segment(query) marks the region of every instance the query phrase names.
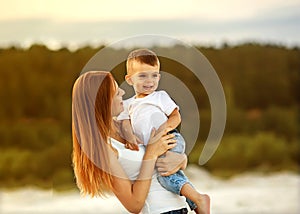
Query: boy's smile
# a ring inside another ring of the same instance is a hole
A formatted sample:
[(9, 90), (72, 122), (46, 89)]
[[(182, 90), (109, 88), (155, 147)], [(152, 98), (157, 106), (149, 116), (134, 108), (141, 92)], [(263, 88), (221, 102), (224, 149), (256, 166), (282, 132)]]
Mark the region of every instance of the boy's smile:
[(132, 85), (134, 89), (136, 94), (136, 98), (141, 98), (146, 96), (150, 94), (156, 90), (160, 79), (159, 66), (152, 66), (147, 64), (136, 62), (134, 62), (131, 68), (132, 69), (131, 73), (134, 73), (131, 75), (126, 77), (127, 82), (131, 85)]

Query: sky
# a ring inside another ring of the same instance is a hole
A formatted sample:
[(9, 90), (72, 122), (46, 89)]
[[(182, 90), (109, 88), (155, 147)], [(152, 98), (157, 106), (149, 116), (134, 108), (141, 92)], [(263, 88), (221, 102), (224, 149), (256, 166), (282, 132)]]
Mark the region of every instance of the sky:
[(65, 46), (76, 49), (80, 46), (91, 45), (107, 44), (133, 36), (148, 34), (162, 35), (181, 40), (188, 43), (204, 45), (218, 45), (225, 42), (232, 44), (255, 41), (265, 43), (275, 43), (290, 46), (300, 46), (300, 0), (227, 0), (222, 1), (216, 0), (159, 0), (128, 0), (124, 1), (110, 0), (87, 0), (83, 1), (75, 0), (9, 0), (0, 0), (0, 46), (18, 45), (27, 47), (34, 43), (42, 43), (53, 49)]

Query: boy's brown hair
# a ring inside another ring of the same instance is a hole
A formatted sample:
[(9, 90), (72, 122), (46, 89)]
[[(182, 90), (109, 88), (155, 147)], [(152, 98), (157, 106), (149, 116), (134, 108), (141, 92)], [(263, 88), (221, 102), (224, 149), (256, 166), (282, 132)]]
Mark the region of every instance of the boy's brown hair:
[(133, 51), (128, 55), (126, 63), (127, 73), (127, 75), (133, 75), (132, 66), (135, 61), (140, 63), (147, 64), (153, 66), (158, 66), (160, 65), (159, 60), (156, 54), (152, 51), (148, 49), (138, 49)]

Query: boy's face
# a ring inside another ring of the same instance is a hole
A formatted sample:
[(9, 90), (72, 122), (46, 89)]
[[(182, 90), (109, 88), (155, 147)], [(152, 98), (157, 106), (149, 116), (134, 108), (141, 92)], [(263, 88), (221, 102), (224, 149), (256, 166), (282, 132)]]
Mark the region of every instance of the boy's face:
[(152, 93), (157, 89), (158, 85), (160, 79), (159, 66), (153, 66), (135, 61), (135, 62), (132, 63), (131, 70), (132, 75), (128, 76), (127, 74), (126, 78), (126, 82), (127, 81), (129, 85), (132, 85), (135, 91), (137, 99), (138, 98), (142, 98)]

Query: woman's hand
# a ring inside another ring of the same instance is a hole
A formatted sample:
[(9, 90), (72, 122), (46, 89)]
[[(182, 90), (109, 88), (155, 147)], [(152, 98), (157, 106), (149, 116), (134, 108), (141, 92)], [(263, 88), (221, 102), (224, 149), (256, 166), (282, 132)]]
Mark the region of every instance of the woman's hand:
[(158, 158), (156, 164), (157, 169), (159, 173), (163, 176), (168, 176), (175, 173), (176, 172), (181, 169), (185, 169), (187, 164), (187, 157), (185, 154), (181, 154), (174, 152), (168, 151), (167, 153), (166, 151), (166, 156), (161, 158)]
[(165, 153), (166, 152), (170, 149), (176, 146), (176, 141), (174, 138), (173, 140), (174, 136), (173, 134), (166, 134), (171, 130), (167, 129), (163, 130), (157, 133), (156, 133), (155, 129), (153, 129), (150, 137), (149, 142), (146, 148), (146, 152), (144, 156), (144, 159), (157, 159), (157, 157)]

